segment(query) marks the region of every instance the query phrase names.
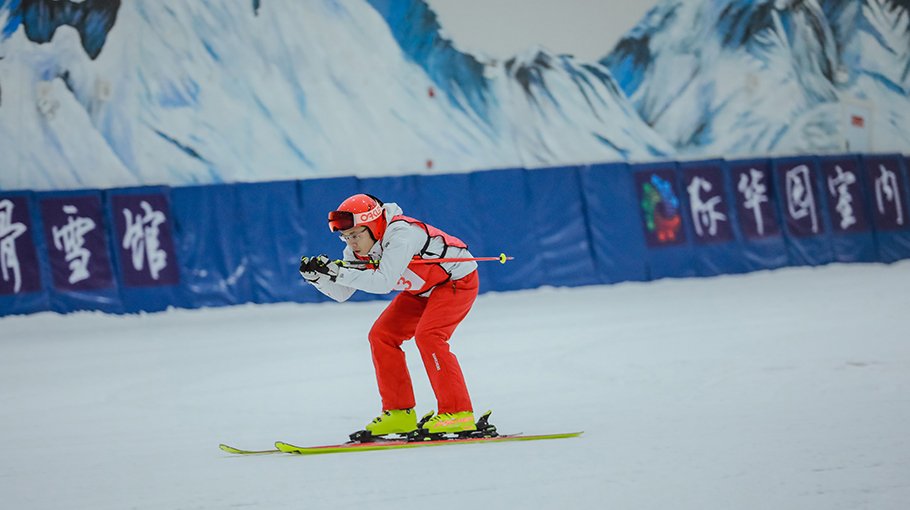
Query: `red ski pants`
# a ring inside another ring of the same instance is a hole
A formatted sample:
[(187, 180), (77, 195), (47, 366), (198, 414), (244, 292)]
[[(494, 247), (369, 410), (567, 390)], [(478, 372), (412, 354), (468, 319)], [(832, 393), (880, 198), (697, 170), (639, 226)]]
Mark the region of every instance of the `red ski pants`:
[(448, 341), (454, 331), (470, 310), (478, 293), (479, 279), (475, 271), (460, 280), (446, 282), (434, 288), (429, 297), (422, 297), (403, 292), (396, 296), (376, 321), (368, 334), (383, 410), (408, 409), (415, 407), (415, 396), (401, 343), (414, 337), (437, 401), (439, 414), (473, 410), (462, 371), (456, 357), (450, 350)]

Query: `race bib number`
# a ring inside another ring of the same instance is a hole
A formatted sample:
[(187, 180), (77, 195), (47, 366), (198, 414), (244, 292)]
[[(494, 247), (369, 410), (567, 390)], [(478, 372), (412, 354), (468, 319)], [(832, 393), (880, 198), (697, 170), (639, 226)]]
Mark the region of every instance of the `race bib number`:
[(422, 288), (426, 281), (409, 269), (406, 269), (396, 284), (393, 290), (408, 291)]

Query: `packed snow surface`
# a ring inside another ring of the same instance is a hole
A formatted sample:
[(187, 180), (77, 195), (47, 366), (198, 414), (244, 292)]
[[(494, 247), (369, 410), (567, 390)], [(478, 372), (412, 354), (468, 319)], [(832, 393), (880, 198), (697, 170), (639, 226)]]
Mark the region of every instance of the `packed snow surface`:
[[(385, 303), (289, 304), (172, 311), (152, 315), (44, 314), (0, 319), (0, 499), (4, 508), (22, 509), (433, 508), (827, 509), (904, 509), (910, 498), (910, 260), (892, 265), (836, 265), (719, 277), (482, 295), (451, 342), (464, 368), (477, 411), (493, 408), (493, 420), (503, 432), (547, 433), (585, 430), (581, 438), (538, 442), (474, 445), (305, 457), (285, 455), (239, 457), (220, 452), (218, 443), (265, 449), (275, 440), (312, 444), (339, 442), (380, 411), (365, 333)], [(435, 404), (413, 342), (405, 343), (421, 413)]]

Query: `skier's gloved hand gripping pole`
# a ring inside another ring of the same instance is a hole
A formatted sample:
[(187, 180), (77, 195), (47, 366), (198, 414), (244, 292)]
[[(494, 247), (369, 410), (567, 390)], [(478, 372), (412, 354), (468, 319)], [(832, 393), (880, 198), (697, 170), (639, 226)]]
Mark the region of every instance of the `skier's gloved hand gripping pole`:
[(334, 281), (338, 274), (338, 269), (342, 266), (336, 261), (330, 261), (326, 255), (321, 255), (314, 257), (302, 256), (299, 269), (301, 276), (309, 282), (314, 283), (324, 277)]

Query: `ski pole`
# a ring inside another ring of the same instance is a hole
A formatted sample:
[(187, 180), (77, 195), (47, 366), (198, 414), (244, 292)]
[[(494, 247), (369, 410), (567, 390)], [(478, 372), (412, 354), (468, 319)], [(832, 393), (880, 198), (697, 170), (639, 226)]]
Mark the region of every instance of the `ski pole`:
[[(458, 258), (418, 259), (410, 261), (413, 263), (419, 264), (436, 263), (463, 262), (474, 261), (478, 262), (483, 261), (498, 261), (503, 265), (509, 260), (513, 260), (515, 257), (507, 256), (504, 252), (497, 257), (472, 257)], [(334, 262), (342, 266), (379, 265), (379, 261), (368, 260), (364, 261), (356, 260), (358, 261), (336, 260)]]

